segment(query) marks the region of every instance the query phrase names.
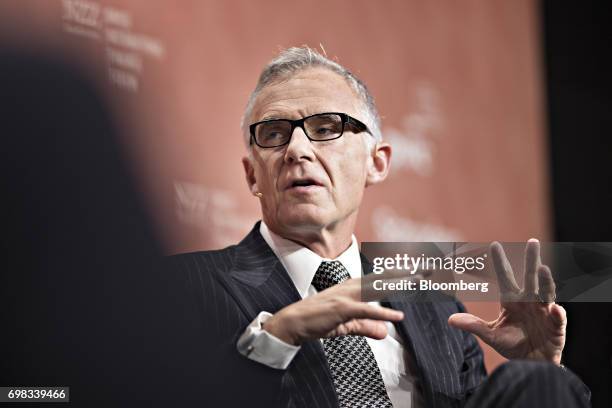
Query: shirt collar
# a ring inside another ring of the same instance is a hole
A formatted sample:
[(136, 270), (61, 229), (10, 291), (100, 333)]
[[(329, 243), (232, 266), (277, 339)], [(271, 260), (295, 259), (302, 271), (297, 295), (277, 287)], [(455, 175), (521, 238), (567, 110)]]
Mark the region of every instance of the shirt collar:
[[(284, 238), (270, 231), (266, 224), (262, 221), (260, 225), (260, 233), (285, 268), (289, 276), (302, 298), (306, 297), (309, 288), (316, 272), (321, 262), (332, 260), (321, 257), (306, 247)], [(362, 265), (357, 241), (354, 235), (351, 236), (351, 245), (339, 257), (333, 260), (341, 262), (348, 272), (351, 278), (361, 277), (362, 273)]]

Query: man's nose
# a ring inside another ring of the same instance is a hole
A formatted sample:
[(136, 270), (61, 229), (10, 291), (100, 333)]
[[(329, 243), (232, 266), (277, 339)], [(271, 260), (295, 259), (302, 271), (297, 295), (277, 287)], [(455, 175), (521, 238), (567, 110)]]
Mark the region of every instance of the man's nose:
[(308, 138), (302, 128), (296, 127), (293, 132), (290, 142), (287, 146), (285, 154), (285, 162), (290, 163), (299, 162), (303, 160), (311, 161), (314, 159), (314, 155), (312, 143)]

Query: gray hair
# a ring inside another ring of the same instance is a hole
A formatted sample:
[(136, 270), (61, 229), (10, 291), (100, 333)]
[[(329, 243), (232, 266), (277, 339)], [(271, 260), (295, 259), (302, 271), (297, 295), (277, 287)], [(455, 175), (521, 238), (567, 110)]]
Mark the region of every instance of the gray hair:
[(374, 99), (363, 82), (347, 69), (338, 63), (327, 58), (316, 50), (306, 46), (292, 47), (281, 51), (278, 56), (265, 66), (259, 77), (257, 84), (248, 101), (241, 123), (246, 145), (249, 146), (250, 135), (247, 122), (251, 115), (257, 97), (263, 88), (275, 82), (288, 78), (305, 69), (313, 67), (322, 67), (338, 74), (343, 78), (362, 100), (364, 108), (364, 119), (376, 141), (382, 140), (381, 123), (375, 104)]

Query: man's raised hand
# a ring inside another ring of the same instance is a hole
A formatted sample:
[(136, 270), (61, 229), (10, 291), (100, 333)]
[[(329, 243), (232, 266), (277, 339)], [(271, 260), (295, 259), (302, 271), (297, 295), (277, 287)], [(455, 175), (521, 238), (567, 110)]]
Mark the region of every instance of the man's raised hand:
[(449, 324), (454, 327), (468, 331), (478, 336), (503, 356), (507, 358), (520, 358), (544, 360), (560, 364), (562, 351), (565, 343), (567, 320), (565, 310), (555, 303), (555, 284), (549, 268), (540, 262), (540, 242), (531, 238), (527, 243), (525, 254), (525, 273), (523, 289), (518, 286), (509, 262), (501, 245), (495, 241), (490, 247), (494, 268), (498, 277), (501, 299), (501, 310), (497, 319), (488, 322), (467, 312), (450, 315)]

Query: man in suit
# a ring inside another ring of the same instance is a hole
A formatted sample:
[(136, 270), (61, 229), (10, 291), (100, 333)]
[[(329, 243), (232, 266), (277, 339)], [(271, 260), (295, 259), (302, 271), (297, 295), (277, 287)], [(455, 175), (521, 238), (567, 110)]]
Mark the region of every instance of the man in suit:
[[(240, 243), (222, 250), (178, 255), (172, 258), (173, 268), (180, 270), (194, 305), (194, 325), (202, 327), (202, 347), (208, 349), (207, 388), (211, 401), (224, 406), (361, 407), (549, 406), (588, 406), (588, 389), (560, 363), (565, 339), (566, 316), (562, 308), (554, 303), (554, 285), (548, 268), (539, 264), (539, 243), (531, 239), (526, 248), (526, 276), (523, 289), (517, 285), (499, 243), (491, 248), (505, 298), (499, 319), (489, 323), (467, 313), (460, 303), (449, 299), (427, 302), (390, 301), (379, 303), (362, 301), (360, 279), (370, 265), (360, 254), (353, 232), (365, 188), (385, 180), (389, 167), (392, 147), (381, 139), (380, 120), (372, 98), (364, 84), (348, 70), (307, 47), (287, 49), (265, 67), (247, 105), (242, 125), (249, 154), (242, 160), (248, 186), (261, 203), (262, 219)], [(480, 349), (473, 332), (505, 356), (513, 359), (487, 378)], [(533, 302), (514, 302), (532, 297)]]

